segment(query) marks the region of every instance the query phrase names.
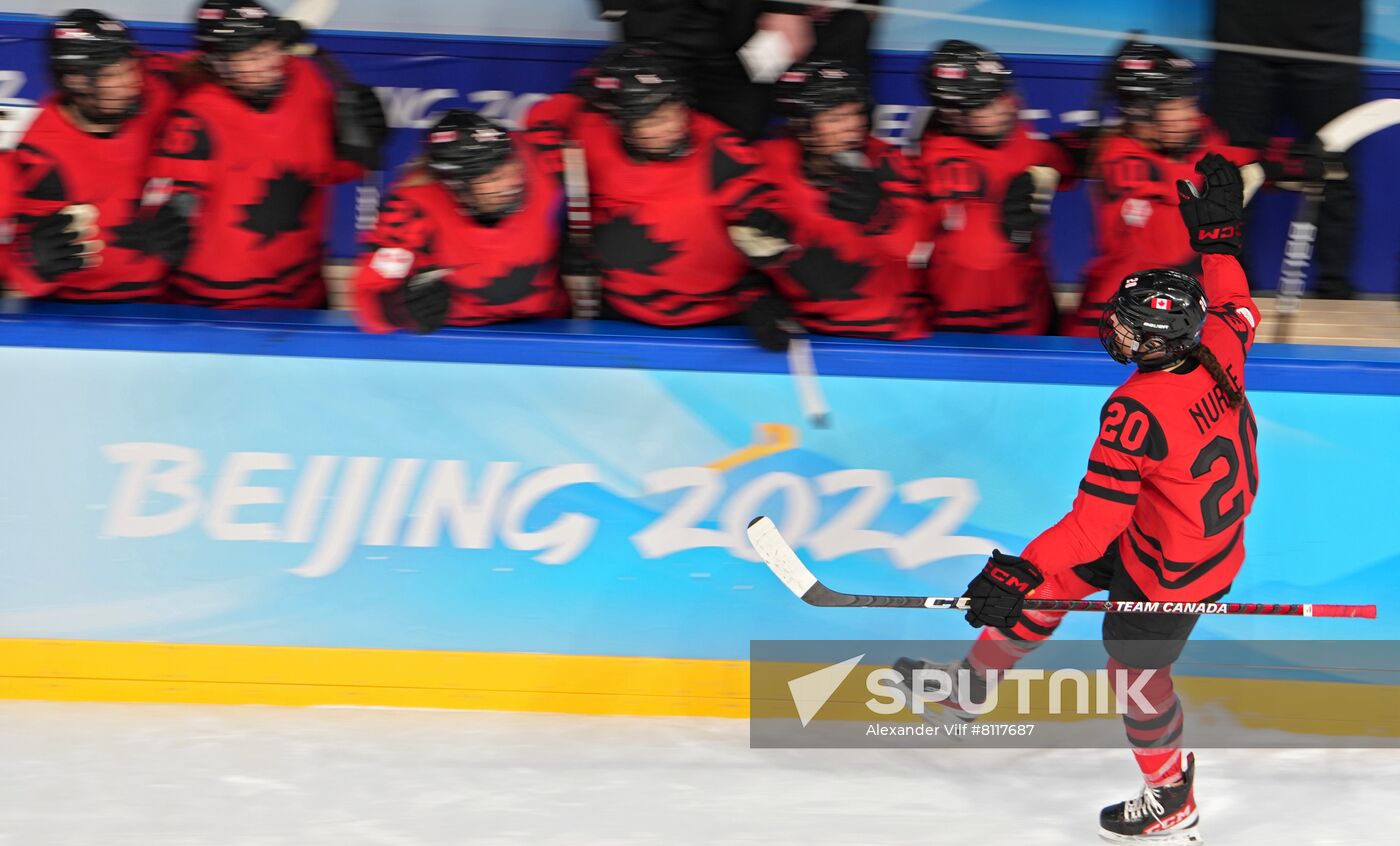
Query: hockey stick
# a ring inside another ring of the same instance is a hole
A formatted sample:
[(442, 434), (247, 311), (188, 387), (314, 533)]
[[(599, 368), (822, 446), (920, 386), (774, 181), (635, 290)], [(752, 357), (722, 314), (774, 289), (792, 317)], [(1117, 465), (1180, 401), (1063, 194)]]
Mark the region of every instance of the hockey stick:
[[(747, 531), (751, 545), (764, 562), (789, 590), (808, 604), (821, 607), (925, 608), (939, 610), (966, 610), (971, 602), (968, 597), (938, 597), (848, 594), (832, 590), (821, 583), (795, 553), (769, 517), (759, 516), (751, 522)], [(1375, 619), (1376, 605), (1230, 603), (1216, 602), (1136, 602), (1101, 600), (1039, 600), (1031, 598), (1024, 601), (1025, 609), (1047, 611), (1083, 611), (1121, 613), (1248, 615), (1363, 618)]]
[[(1317, 233), (1316, 221), (1320, 212), (1326, 180), (1346, 178), (1345, 172), (1337, 164), (1325, 163), (1326, 171), (1322, 180), (1307, 182), (1303, 187), (1303, 197), (1289, 228), (1278, 287), (1276, 310), (1278, 318), (1275, 341), (1281, 343), (1288, 341), (1292, 318), (1306, 289), (1307, 274), (1311, 264)], [(1337, 159), (1358, 142), (1375, 133), (1400, 123), (1400, 99), (1380, 99), (1363, 104), (1344, 113), (1318, 131), (1317, 137), (1325, 153)]]
[[(562, 152), (564, 185), (566, 198), (568, 231), (566, 235), (579, 251), (585, 250), (591, 241), (592, 227), (590, 189), (585, 151), (573, 141), (564, 140)], [(598, 278), (585, 275), (565, 275), (564, 281), (569, 296), (573, 304), (574, 316), (580, 319), (594, 319), (599, 316), (601, 295)]]
[(789, 343), (787, 352), (790, 371), (793, 377), (802, 411), (814, 428), (826, 429), (831, 427), (831, 413), (819, 384), (815, 362), (809, 337), (799, 327)]

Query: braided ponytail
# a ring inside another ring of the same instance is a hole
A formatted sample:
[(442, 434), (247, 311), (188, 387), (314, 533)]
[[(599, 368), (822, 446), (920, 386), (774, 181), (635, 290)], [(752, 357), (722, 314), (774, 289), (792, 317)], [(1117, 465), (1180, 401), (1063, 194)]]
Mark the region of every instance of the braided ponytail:
[(1205, 369), (1212, 377), (1224, 395), (1227, 405), (1232, 409), (1238, 410), (1243, 406), (1245, 399), (1244, 394), (1237, 389), (1212, 351), (1203, 344), (1199, 344), (1190, 351), (1189, 357)]

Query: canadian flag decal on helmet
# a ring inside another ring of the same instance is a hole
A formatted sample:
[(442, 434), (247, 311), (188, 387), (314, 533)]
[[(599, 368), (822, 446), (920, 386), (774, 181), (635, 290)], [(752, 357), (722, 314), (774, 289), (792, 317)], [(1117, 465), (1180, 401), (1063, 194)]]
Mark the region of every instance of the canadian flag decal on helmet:
[(940, 65), (936, 68), (935, 77), (942, 79), (964, 79), (968, 76), (966, 69), (957, 65)]
[(1170, 299), (1161, 297), (1154, 297), (1152, 300), (1151, 305), (1154, 309), (1163, 310), (1171, 310), (1173, 303)]
[(1154, 65), (1153, 61), (1149, 59), (1124, 58), (1120, 63), (1121, 67), (1127, 70), (1147, 71), (1152, 69)]
[(432, 133), (429, 139), (431, 143), (447, 143), (456, 141), (458, 137), (458, 133), (454, 130), (445, 130)]

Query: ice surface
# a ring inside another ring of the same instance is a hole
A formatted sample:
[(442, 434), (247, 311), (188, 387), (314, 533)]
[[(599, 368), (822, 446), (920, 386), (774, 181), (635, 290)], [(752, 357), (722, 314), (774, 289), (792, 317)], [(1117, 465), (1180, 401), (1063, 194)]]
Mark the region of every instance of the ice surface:
[[(746, 721), (570, 716), (465, 712), (0, 702), (0, 844), (7, 846), (315, 846), (439, 846), (467, 844), (995, 844), (1042, 846), (1095, 843), (1097, 808), (1131, 794), (1139, 777), (1127, 751), (749, 750)], [(1198, 755), (1198, 792), (1208, 844), (1324, 845), (1389, 843), (1400, 822), (1400, 750), (1204, 750)]]

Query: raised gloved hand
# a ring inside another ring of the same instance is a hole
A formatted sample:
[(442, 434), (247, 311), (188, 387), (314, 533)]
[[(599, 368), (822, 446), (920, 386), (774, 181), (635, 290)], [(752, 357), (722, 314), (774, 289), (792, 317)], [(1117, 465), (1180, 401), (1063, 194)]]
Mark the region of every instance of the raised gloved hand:
[(1203, 178), (1203, 185), (1199, 189), (1190, 180), (1179, 180), (1177, 185), (1182, 219), (1186, 226), (1193, 249), (1200, 253), (1210, 253), (1238, 255), (1242, 249), (1243, 233), (1243, 185), (1239, 168), (1217, 153), (1207, 154), (1195, 167)]
[(995, 549), (990, 559), (981, 572), (969, 584), (963, 595), (970, 600), (966, 616), (967, 622), (976, 627), (987, 626), (998, 628), (1008, 628), (1020, 620), (1024, 602), (1028, 594), (1044, 582), (1044, 577), (1035, 565), (1023, 558), (1004, 554)]

